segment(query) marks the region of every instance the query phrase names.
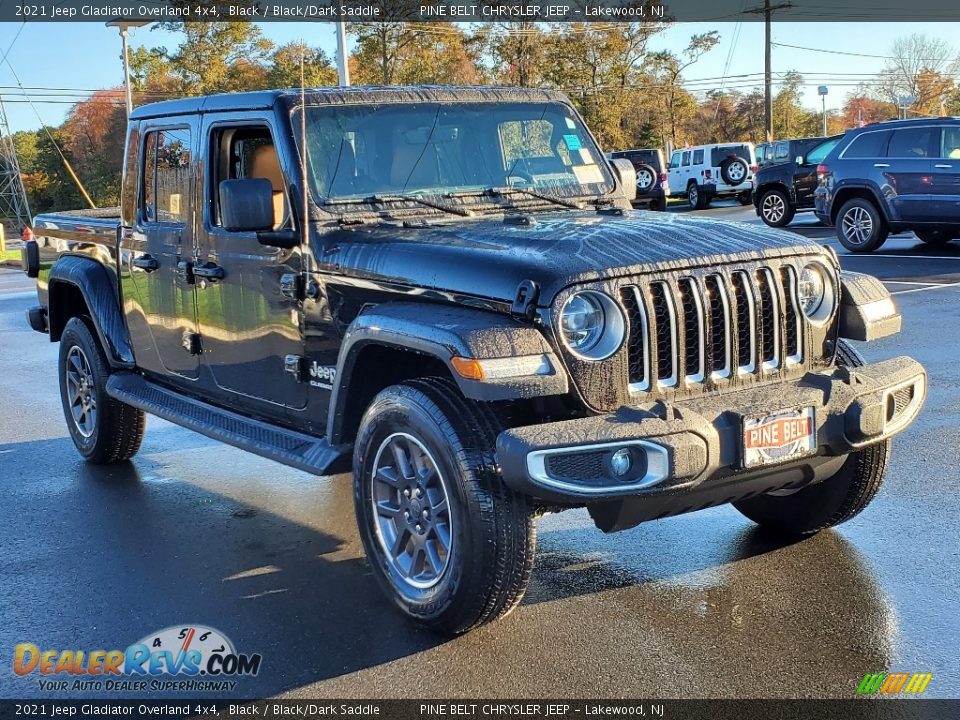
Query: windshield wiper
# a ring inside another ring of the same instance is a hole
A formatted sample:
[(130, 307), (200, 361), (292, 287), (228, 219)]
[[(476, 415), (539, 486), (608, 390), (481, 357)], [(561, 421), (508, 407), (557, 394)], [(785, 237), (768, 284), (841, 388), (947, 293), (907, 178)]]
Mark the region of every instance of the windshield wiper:
[(476, 214), (471, 210), (440, 201), (431, 200), (419, 195), (396, 195), (374, 194), (369, 196), (357, 198), (332, 198), (325, 201), (324, 205), (367, 204), (382, 204), (409, 201), (419, 205), (466, 217), (472, 217)]
[(496, 198), (500, 197), (507, 198), (517, 195), (523, 195), (552, 203), (556, 205), (572, 209), (583, 210), (582, 204), (577, 201), (542, 193), (531, 189), (512, 187), (492, 187), (481, 191), (467, 191), (448, 193), (445, 197), (487, 196)]

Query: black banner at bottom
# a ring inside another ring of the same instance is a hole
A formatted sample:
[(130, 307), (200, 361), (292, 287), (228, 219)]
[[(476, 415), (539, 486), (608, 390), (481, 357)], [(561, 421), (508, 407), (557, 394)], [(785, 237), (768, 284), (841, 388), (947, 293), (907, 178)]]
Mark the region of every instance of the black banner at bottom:
[(604, 720), (611, 718), (650, 720), (816, 720), (825, 719), (850, 720), (952, 720), (960, 717), (960, 700), (886, 699), (858, 698), (847, 700), (418, 700), (114, 700), (0, 700), (0, 718), (31, 718), (37, 720), (56, 718), (139, 718), (162, 717), (211, 718), (318, 718), (343, 717), (367, 720), (488, 720), (492, 718), (531, 720)]

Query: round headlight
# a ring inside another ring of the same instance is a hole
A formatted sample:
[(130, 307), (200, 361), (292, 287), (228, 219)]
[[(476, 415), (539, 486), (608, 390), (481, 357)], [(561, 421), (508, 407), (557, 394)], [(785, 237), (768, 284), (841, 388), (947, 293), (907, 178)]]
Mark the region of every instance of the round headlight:
[(832, 315), (835, 308), (836, 298), (835, 284), (832, 280), (826, 267), (820, 263), (815, 262), (805, 265), (798, 276), (797, 300), (801, 310), (810, 321), (818, 324), (824, 322)]
[(613, 299), (603, 293), (592, 291), (575, 293), (565, 303), (561, 311), (559, 324), (562, 337), (568, 348), (577, 355), (590, 360), (601, 360), (611, 356), (620, 346), (625, 336), (625, 322), (622, 314)]

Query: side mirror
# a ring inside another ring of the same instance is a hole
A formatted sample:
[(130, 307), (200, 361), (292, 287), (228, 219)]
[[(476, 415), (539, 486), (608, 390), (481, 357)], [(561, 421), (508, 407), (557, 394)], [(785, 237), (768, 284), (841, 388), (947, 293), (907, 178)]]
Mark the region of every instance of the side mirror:
[(635, 199), (637, 194), (636, 181), (637, 183), (636, 171), (632, 163), (628, 160), (622, 158), (618, 158), (610, 161), (611, 166), (620, 183), (621, 190), (626, 200), (631, 201)]
[(798, 155), (795, 159), (796, 164), (799, 165), (804, 165), (804, 163), (805, 159), (803, 155)]
[(274, 213), (272, 184), (269, 180), (260, 178), (224, 180), (219, 183), (220, 217), (223, 228), (230, 231), (271, 231), (274, 225)]

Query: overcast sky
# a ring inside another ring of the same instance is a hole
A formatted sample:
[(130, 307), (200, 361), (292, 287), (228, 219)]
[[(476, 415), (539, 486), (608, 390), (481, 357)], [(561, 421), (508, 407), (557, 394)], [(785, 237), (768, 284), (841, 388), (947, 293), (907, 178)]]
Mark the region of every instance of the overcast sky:
[[(0, 89), (12, 131), (62, 123), (70, 105), (63, 97), (55, 98), (52, 89), (87, 90), (121, 85), (123, 76), (120, 52), (120, 38), (116, 29), (93, 23), (26, 23), (0, 23), (0, 57), (20, 31), (7, 56), (36, 110), (26, 101), (7, 63), (0, 64)], [(773, 66), (775, 75), (796, 69), (808, 79), (804, 100), (809, 107), (820, 107), (817, 85), (828, 85), (827, 107), (840, 107), (844, 97), (860, 80), (874, 77), (885, 61), (880, 57), (887, 54), (896, 37), (916, 32), (938, 37), (960, 47), (960, 23), (773, 23), (773, 42), (829, 51), (774, 47)], [(685, 74), (691, 89), (734, 88), (745, 90), (762, 85), (763, 59), (763, 24), (758, 22), (740, 23), (683, 23), (655, 36), (649, 48), (681, 51), (691, 35), (713, 29), (720, 31), (721, 43)], [(335, 50), (334, 25), (326, 23), (262, 23), (263, 34), (279, 44), (299, 39), (323, 48), (332, 56)], [(162, 31), (145, 28), (132, 30), (132, 46), (176, 45), (176, 37)], [(732, 76), (725, 82), (718, 78)]]

